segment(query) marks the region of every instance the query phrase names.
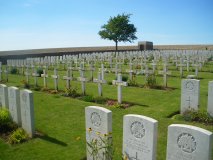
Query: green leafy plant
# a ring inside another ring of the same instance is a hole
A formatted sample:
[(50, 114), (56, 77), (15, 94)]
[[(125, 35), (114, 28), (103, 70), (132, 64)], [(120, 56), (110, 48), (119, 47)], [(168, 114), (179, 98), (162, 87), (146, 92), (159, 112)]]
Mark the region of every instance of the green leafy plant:
[(18, 69), (14, 67), (12, 67), (10, 73), (13, 74), (17, 74), (18, 73)]
[(139, 86), (135, 79), (135, 76), (131, 81), (129, 78), (128, 82), (128, 86), (136, 86), (134, 87)]
[(98, 98), (97, 96), (94, 100), (95, 103), (101, 104), (105, 104), (107, 100), (108, 99), (100, 96)]
[(0, 133), (6, 134), (10, 134), (9, 133), (17, 128), (17, 124), (13, 122), (12, 122), (9, 111), (5, 108), (1, 108), (0, 111)]
[(10, 136), (8, 142), (11, 144), (16, 144), (21, 143), (27, 140), (28, 139), (28, 135), (26, 133), (22, 128), (19, 128), (15, 130)]
[(184, 112), (183, 115), (183, 119), (187, 121), (194, 121), (203, 123), (208, 124), (212, 124), (213, 126), (213, 118), (210, 116), (205, 112), (202, 112), (198, 111), (200, 112), (193, 110), (188, 110)]
[(81, 98), (83, 101), (90, 102), (94, 102), (95, 101), (93, 96), (91, 95), (86, 95)]
[[(87, 141), (87, 149), (88, 153), (92, 156), (93, 160), (101, 160), (99, 159), (108, 160), (112, 160), (113, 156), (113, 146), (111, 133), (102, 134), (99, 132), (93, 132), (91, 128), (88, 129), (90, 139), (91, 140)], [(95, 138), (91, 138), (91, 134), (92, 132), (97, 135)]]
[(141, 69), (141, 65), (138, 65), (134, 68), (137, 69)]
[(38, 68), (36, 72), (38, 73), (36, 74), (39, 74), (40, 78), (42, 73), (43, 75), (43, 69), (42, 68)]
[(2, 126), (6, 125), (10, 122), (11, 122), (10, 114), (8, 110), (4, 108), (1, 108), (0, 111), (0, 126)]
[(157, 86), (157, 83), (155, 75), (148, 75), (147, 79), (146, 80), (145, 86), (148, 87), (153, 88)]
[(129, 77), (125, 75), (123, 76), (122, 77), (122, 81), (123, 81), (127, 82), (128, 78)]
[[(123, 81), (127, 82), (128, 80), (128, 76), (127, 75), (123, 75), (122, 77), (122, 81)], [(115, 77), (115, 80), (117, 80), (117, 77)]]
[(127, 65), (129, 61), (130, 60), (126, 59), (124, 61), (124, 65)]
[(77, 92), (77, 88), (75, 87), (71, 87), (69, 88), (65, 88), (65, 96), (72, 97), (74, 98), (79, 96), (79, 94)]
[(30, 84), (25, 80), (22, 80), (21, 83), (22, 83), (24, 88), (29, 89), (30, 88)]

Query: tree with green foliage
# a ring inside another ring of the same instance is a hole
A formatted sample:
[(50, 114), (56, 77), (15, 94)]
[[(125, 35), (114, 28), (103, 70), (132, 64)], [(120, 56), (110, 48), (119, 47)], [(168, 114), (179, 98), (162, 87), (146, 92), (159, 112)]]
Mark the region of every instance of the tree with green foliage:
[(102, 37), (100, 38), (112, 40), (115, 42), (116, 46), (116, 50), (117, 50), (118, 42), (130, 42), (130, 43), (137, 39), (137, 38), (135, 35), (136, 31), (137, 31), (134, 25), (129, 23), (130, 22), (129, 17), (130, 19), (131, 14), (123, 14), (121, 15), (119, 14), (115, 17), (110, 17), (107, 24), (105, 24), (100, 28), (103, 30), (99, 31), (99, 35)]

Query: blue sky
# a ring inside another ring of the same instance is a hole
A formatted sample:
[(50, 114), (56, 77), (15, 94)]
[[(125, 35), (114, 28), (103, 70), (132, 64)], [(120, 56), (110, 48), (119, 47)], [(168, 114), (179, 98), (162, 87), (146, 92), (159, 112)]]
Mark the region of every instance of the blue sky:
[(132, 14), (130, 21), (134, 24), (137, 29), (137, 35), (138, 39), (131, 44), (129, 43), (119, 43), (119, 45), (137, 45), (138, 41), (153, 41), (154, 44), (213, 44), (213, 0), (0, 0), (0, 50), (16, 50), (25, 49), (48, 48), (73, 47), (103, 46), (114, 45), (114, 42), (101, 39), (98, 33), (102, 25), (106, 23), (111, 16), (116, 16), (117, 14), (128, 13)]

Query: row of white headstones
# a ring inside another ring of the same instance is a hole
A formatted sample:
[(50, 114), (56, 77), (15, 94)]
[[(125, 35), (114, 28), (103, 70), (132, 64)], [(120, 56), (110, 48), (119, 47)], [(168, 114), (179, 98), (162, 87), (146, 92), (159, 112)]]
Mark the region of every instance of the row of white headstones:
[[(200, 103), (200, 80), (192, 79), (184, 79), (182, 80), (181, 91), (181, 114), (189, 110), (198, 111)], [(208, 85), (208, 98), (207, 111), (210, 116), (213, 117), (213, 81), (210, 81)]]
[(0, 84), (0, 108), (5, 108), (9, 110), (11, 118), (18, 126), (23, 128), (30, 137), (34, 137), (33, 136), (35, 132), (34, 115), (34, 111), (33, 92), (31, 91), (26, 89), (22, 90), (20, 90), (16, 87), (10, 86), (12, 87), (7, 87), (6, 85), (2, 84)]
[[(177, 124), (173, 124), (168, 127), (167, 150), (166, 160), (212, 160), (213, 133), (207, 130), (193, 126), (189, 125)], [(123, 121), (123, 147), (122, 151), (123, 159), (128, 160), (156, 160), (157, 140), (158, 121), (149, 117), (143, 116), (141, 115), (129, 114), (124, 116)], [(95, 106), (90, 106), (85, 108), (86, 126), (87, 155), (87, 160), (93, 160), (95, 156), (95, 158), (100, 159), (111, 160), (111, 155), (107, 155), (111, 152), (111, 148), (106, 146), (111, 146), (112, 140), (112, 112), (109, 110), (101, 107)], [(93, 149), (91, 144), (96, 142), (97, 146), (95, 147), (99, 148), (98, 153), (94, 155)]]

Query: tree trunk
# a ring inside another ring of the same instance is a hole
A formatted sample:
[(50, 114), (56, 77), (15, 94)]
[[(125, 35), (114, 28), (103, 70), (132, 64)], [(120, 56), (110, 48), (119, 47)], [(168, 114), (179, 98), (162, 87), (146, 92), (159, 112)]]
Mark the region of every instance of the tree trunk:
[(116, 52), (118, 49), (118, 41), (115, 41), (116, 45)]

